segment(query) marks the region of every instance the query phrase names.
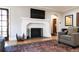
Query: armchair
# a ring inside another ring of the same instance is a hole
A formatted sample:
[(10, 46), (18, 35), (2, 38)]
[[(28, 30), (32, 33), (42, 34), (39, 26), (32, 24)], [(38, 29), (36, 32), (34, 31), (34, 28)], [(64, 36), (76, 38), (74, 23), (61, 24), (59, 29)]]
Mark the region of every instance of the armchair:
[(3, 52), (4, 50), (5, 42), (3, 41), (5, 41), (3, 37), (0, 36), (0, 52)]

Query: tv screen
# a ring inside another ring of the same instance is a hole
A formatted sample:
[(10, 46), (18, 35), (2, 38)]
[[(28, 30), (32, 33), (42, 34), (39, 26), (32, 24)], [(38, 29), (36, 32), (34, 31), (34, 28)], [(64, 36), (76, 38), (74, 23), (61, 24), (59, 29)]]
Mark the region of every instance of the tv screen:
[(45, 19), (45, 11), (44, 10), (32, 9), (32, 7), (30, 13), (31, 11), (31, 18), (36, 18), (41, 19)]

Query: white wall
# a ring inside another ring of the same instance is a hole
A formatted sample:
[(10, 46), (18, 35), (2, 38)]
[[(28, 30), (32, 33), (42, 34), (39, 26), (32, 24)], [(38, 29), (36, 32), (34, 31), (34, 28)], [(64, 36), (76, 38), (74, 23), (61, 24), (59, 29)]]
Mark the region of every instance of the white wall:
[[(57, 19), (59, 18), (55, 15), (51, 15), (51, 22), (50, 20), (51, 28), (51, 33), (53, 33), (53, 19), (59, 20)], [(56, 24), (57, 26), (57, 21)]]
[[(9, 36), (10, 36), (10, 40), (16, 40), (16, 33), (21, 34), (21, 24), (22, 24), (22, 17), (28, 17), (29, 18), (30, 17), (30, 9), (31, 7), (22, 7), (22, 6), (19, 6), (19, 7), (16, 6), (17, 7), (9, 6), (9, 7), (0, 7), (0, 8), (6, 8), (9, 9)], [(58, 31), (60, 31), (61, 30), (61, 26), (62, 24), (59, 23), (61, 22), (61, 14), (59, 13), (48, 10), (45, 9), (46, 12), (45, 18), (50, 22), (51, 19), (51, 15), (55, 14), (60, 18), (58, 18)], [(38, 9), (38, 8), (34, 7), (35, 8)], [(40, 7), (39, 9), (41, 9)], [(33, 7), (32, 7), (33, 8)]]
[(63, 19), (62, 26), (64, 28), (68, 28), (68, 26), (65, 26), (65, 16), (68, 15), (72, 15), (73, 13), (73, 26), (76, 26), (76, 13), (79, 12), (79, 8), (74, 8), (76, 9), (70, 10), (68, 11), (63, 14), (62, 19)]
[[(62, 13), (52, 12), (54, 11), (45, 12), (48, 14), (46, 16), (50, 23), (51, 19), (52, 14), (53, 15), (56, 15), (58, 17), (57, 20), (57, 32), (60, 32), (62, 27), (62, 21), (63, 21), (62, 17)], [(51, 22), (50, 25), (51, 27)], [(52, 31), (52, 30), (51, 29), (51, 31)]]

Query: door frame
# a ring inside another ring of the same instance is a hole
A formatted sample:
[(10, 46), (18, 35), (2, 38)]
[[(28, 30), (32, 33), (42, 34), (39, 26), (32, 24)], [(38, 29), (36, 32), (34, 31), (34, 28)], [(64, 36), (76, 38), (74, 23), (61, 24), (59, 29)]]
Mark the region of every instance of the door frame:
[(9, 40), (9, 9), (5, 8), (0, 8), (0, 10), (6, 10), (7, 12), (7, 36), (6, 40)]

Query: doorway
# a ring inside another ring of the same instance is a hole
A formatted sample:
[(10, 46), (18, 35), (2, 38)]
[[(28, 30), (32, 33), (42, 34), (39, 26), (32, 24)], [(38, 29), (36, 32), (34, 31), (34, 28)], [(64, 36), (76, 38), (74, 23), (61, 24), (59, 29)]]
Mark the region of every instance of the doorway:
[(51, 36), (56, 36), (57, 34), (57, 23), (58, 17), (55, 15), (51, 15)]
[(57, 19), (53, 19), (53, 35), (57, 35), (57, 24), (56, 26), (57, 22)]

